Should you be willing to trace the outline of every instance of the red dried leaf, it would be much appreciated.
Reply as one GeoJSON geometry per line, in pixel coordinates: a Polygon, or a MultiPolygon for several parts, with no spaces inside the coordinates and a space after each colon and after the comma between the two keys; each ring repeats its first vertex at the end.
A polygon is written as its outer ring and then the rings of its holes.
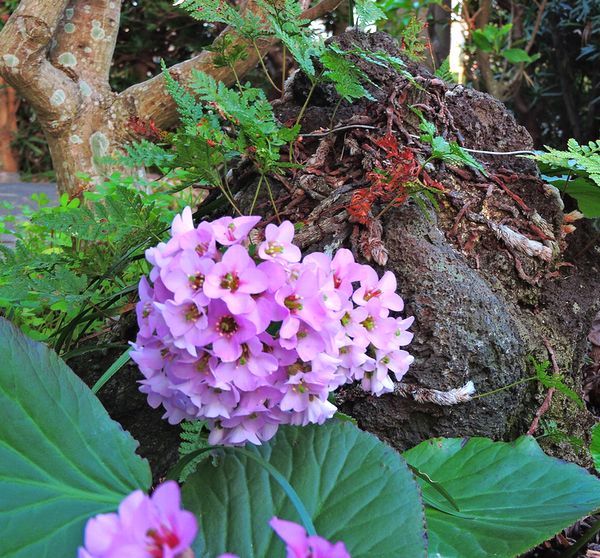
{"type": "Polygon", "coordinates": [[[130,130],[136,135],[151,141],[159,141],[165,138],[166,132],[157,127],[153,120],[149,120],[148,122],[144,121],[138,117],[134,116],[129,118],[127,125],[130,130]]]}

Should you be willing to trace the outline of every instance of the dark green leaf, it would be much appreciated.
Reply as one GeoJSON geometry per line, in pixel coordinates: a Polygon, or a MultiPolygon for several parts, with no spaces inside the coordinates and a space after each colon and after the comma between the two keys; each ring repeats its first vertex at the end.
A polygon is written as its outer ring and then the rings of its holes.
{"type": "Polygon", "coordinates": [[[597,423],[592,430],[592,439],[590,448],[590,452],[592,456],[596,470],[600,472],[600,423],[597,423]]]}
{"type": "MultiPolygon", "coordinates": [[[[306,507],[319,534],[332,541],[343,540],[353,558],[418,558],[426,555],[422,505],[416,484],[405,463],[395,451],[369,434],[362,432],[349,422],[331,420],[322,426],[282,427],[272,441],[258,448],[257,452],[289,482],[306,507]]],[[[220,467],[214,467],[209,460],[203,461],[195,474],[189,477],[183,488],[184,504],[198,515],[202,530],[195,549],[198,556],[214,556],[226,551],[236,553],[247,558],[258,558],[283,556],[283,546],[267,525],[272,516],[299,522],[298,514],[280,487],[260,465],[246,457],[227,450],[220,467]]]]}
{"type": "Polygon", "coordinates": [[[546,456],[533,438],[525,436],[512,443],[494,442],[485,438],[461,439],[437,439],[426,441],[404,454],[409,464],[417,468],[442,485],[455,501],[461,512],[455,511],[438,492],[424,481],[420,481],[425,500],[434,503],[436,507],[425,507],[430,545],[430,556],[457,557],[498,557],[513,558],[542,542],[600,507],[600,481],[578,466],[546,456]]]}
{"type": "Polygon", "coordinates": [[[149,465],[135,454],[137,443],[116,423],[112,421],[100,403],[87,387],[54,353],[41,344],[28,339],[8,322],[0,317],[0,405],[3,411],[0,427],[0,538],[3,558],[50,558],[75,556],[78,546],[82,544],[83,527],[88,518],[99,513],[114,511],[124,496],[139,488],[147,490],[151,482],[149,465]]]}
{"type": "Polygon", "coordinates": [[[535,60],[535,58],[530,56],[525,50],[518,48],[509,48],[511,49],[506,49],[501,52],[502,56],[507,60],[512,63],[529,63],[535,60]]]}

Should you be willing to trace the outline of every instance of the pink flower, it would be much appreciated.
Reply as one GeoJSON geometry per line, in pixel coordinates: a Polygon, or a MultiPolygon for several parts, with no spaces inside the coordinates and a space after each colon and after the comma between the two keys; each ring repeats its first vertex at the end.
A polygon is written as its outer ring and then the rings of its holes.
{"type": "MultiPolygon", "coordinates": [[[[278,536],[286,543],[286,558],[351,558],[351,557],[345,546],[341,541],[334,544],[319,536],[308,536],[304,527],[295,523],[283,520],[273,517],[269,523],[278,536]]],[[[236,555],[228,553],[219,556],[218,558],[240,558],[236,555]]]]}
{"type": "Polygon", "coordinates": [[[219,219],[211,223],[216,239],[219,243],[225,246],[230,246],[239,243],[246,238],[253,227],[260,221],[261,217],[257,216],[246,216],[235,218],[227,216],[219,219]]]}
{"type": "Polygon", "coordinates": [[[197,533],[197,523],[194,515],[190,512],[181,509],[179,487],[174,481],[168,481],[157,487],[151,498],[139,490],[132,493],[121,502],[117,513],[101,514],[88,520],[85,528],[84,547],[79,547],[78,558],[181,558],[185,552],[192,556],[189,549],[197,533]]]}
{"type": "Polygon", "coordinates": [[[225,362],[231,362],[239,359],[242,355],[242,345],[255,336],[257,332],[254,324],[244,317],[231,312],[223,302],[216,300],[211,303],[209,308],[208,321],[208,326],[202,333],[202,335],[198,341],[200,345],[212,344],[212,349],[215,355],[225,362]]]}
{"type": "Polygon", "coordinates": [[[231,312],[238,314],[245,314],[250,312],[255,308],[255,303],[251,295],[263,292],[267,287],[267,278],[263,272],[258,269],[244,247],[237,245],[229,248],[219,263],[215,264],[206,277],[203,288],[205,295],[212,299],[221,299],[226,303],[231,312]]]}
{"type": "Polygon", "coordinates": [[[193,299],[200,304],[204,305],[208,304],[208,298],[205,294],[203,288],[206,277],[216,264],[212,259],[205,257],[200,257],[195,250],[183,250],[169,262],[167,266],[161,270],[161,277],[165,287],[174,293],[174,301],[179,304],[185,299],[193,299]]]}
{"type": "Polygon", "coordinates": [[[375,299],[379,300],[382,306],[390,310],[397,311],[402,311],[404,305],[402,299],[396,292],[397,284],[395,276],[391,271],[385,272],[380,280],[375,270],[368,266],[363,266],[363,275],[360,288],[355,291],[352,298],[357,305],[365,305],[370,300],[375,299]]]}
{"type": "Polygon", "coordinates": [[[317,331],[321,330],[326,314],[326,310],[319,295],[319,286],[316,274],[311,271],[304,271],[293,284],[287,284],[280,288],[275,295],[275,299],[281,308],[286,310],[286,315],[281,326],[280,335],[285,338],[292,338],[298,331],[301,320],[317,331]]]}
{"type": "Polygon", "coordinates": [[[290,262],[299,262],[301,258],[301,253],[299,248],[292,243],[294,235],[294,225],[288,221],[284,221],[279,227],[273,224],[266,225],[265,234],[265,241],[259,245],[258,252],[259,256],[265,260],[280,260],[290,262]]]}
{"type": "Polygon", "coordinates": [[[304,527],[292,522],[273,517],[269,523],[276,533],[286,543],[287,558],[351,558],[343,542],[331,543],[318,535],[308,536],[304,527]]]}
{"type": "Polygon", "coordinates": [[[176,347],[186,349],[191,355],[196,356],[196,348],[200,343],[208,322],[205,309],[195,300],[192,299],[188,300],[184,300],[181,304],[177,304],[172,301],[168,300],[165,304],[155,303],[160,310],[174,340],[173,342],[176,347]]]}

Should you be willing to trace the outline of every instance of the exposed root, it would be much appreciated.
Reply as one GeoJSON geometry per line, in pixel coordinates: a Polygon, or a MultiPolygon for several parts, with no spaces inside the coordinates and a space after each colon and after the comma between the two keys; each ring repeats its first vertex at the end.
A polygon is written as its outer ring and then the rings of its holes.
{"type": "Polygon", "coordinates": [[[437,390],[400,382],[395,387],[394,393],[403,397],[409,398],[421,403],[431,403],[442,406],[450,406],[471,401],[472,397],[476,391],[473,382],[469,381],[463,387],[453,389],[446,391],[437,390]]]}
{"type": "Polygon", "coordinates": [[[508,246],[531,257],[536,257],[548,262],[552,261],[553,254],[552,249],[537,241],[528,238],[522,234],[515,231],[505,225],[500,225],[489,221],[488,225],[495,234],[501,240],[508,246]]]}

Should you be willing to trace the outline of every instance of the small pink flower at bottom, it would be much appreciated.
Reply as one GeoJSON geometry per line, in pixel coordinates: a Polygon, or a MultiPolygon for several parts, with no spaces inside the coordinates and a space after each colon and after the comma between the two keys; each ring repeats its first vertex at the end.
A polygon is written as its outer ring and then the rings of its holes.
{"type": "Polygon", "coordinates": [[[270,522],[271,526],[277,534],[286,544],[287,558],[351,558],[343,542],[331,543],[318,535],[308,536],[306,530],[301,526],[292,522],[273,517],[270,522]]]}
{"type": "Polygon", "coordinates": [[[181,509],[179,486],[174,481],[167,481],[156,488],[151,497],[138,490],[129,495],[121,502],[117,513],[101,514],[90,519],[85,526],[85,547],[80,547],[77,558],[194,558],[190,546],[197,534],[197,523],[194,515],[190,512],[181,509]]]}
{"type": "MultiPolygon", "coordinates": [[[[318,536],[308,536],[306,530],[302,526],[292,522],[283,520],[273,517],[269,523],[278,536],[283,540],[286,545],[286,558],[351,558],[343,542],[331,543],[322,537],[318,536]]],[[[228,553],[217,556],[219,558],[240,558],[236,555],[228,553]]]]}

